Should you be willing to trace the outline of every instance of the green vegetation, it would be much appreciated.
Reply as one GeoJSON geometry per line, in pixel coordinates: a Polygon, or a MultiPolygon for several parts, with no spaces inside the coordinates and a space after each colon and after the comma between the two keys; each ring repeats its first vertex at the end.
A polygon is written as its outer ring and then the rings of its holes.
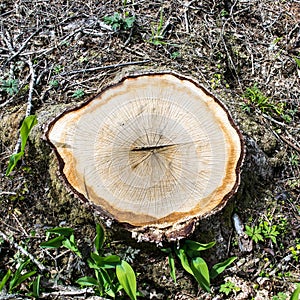
{"type": "Polygon", "coordinates": [[[256,225],[251,227],[247,225],[245,227],[246,231],[245,232],[256,244],[260,241],[264,242],[266,240],[264,239],[269,239],[274,243],[276,243],[276,238],[279,234],[278,227],[278,225],[272,225],[267,221],[261,221],[258,226],[256,225]]]}
{"type": "Polygon", "coordinates": [[[291,296],[291,299],[289,300],[299,300],[300,296],[300,283],[297,283],[296,289],[295,290],[291,296]]]}
{"type": "Polygon", "coordinates": [[[160,18],[158,23],[156,27],[153,23],[151,27],[151,36],[149,40],[150,43],[157,46],[158,45],[164,45],[167,43],[162,40],[164,39],[163,32],[163,26],[164,22],[163,15],[163,9],[161,9],[160,12],[160,18]]]}
{"type": "Polygon", "coordinates": [[[9,280],[8,289],[8,293],[13,293],[16,289],[18,287],[27,279],[32,276],[37,272],[35,271],[28,271],[27,272],[26,267],[30,262],[29,258],[20,264],[15,273],[13,273],[9,268],[5,275],[2,279],[0,283],[0,291],[4,288],[6,284],[9,280]]]}
{"type": "Polygon", "coordinates": [[[9,161],[9,163],[6,172],[6,176],[8,176],[12,171],[15,167],[20,159],[24,156],[26,143],[31,130],[37,123],[37,119],[35,115],[31,115],[27,117],[26,117],[22,123],[20,130],[21,144],[21,150],[17,153],[11,155],[9,161]]]}
{"type": "Polygon", "coordinates": [[[243,103],[242,102],[242,107],[246,112],[250,113],[253,108],[258,109],[261,113],[268,114],[274,116],[280,117],[287,123],[291,122],[292,117],[296,111],[290,110],[286,112],[286,106],[285,102],[275,103],[266,96],[263,93],[255,84],[252,88],[247,88],[245,93],[242,95],[245,99],[243,103]]]}
{"type": "Polygon", "coordinates": [[[76,282],[83,287],[94,287],[98,296],[109,296],[113,298],[117,297],[117,293],[123,289],[130,298],[132,300],[136,300],[137,296],[137,290],[136,277],[135,273],[129,264],[125,261],[120,259],[120,257],[116,255],[104,255],[104,251],[103,248],[105,240],[105,234],[103,228],[97,223],[96,230],[96,236],[94,244],[95,250],[90,255],[90,259],[88,259],[88,266],[94,271],[95,277],[86,276],[79,278],[76,282]]]}
{"type": "Polygon", "coordinates": [[[300,243],[297,243],[295,247],[293,246],[289,248],[289,250],[292,255],[293,259],[297,262],[299,262],[300,252],[300,243]]]}
{"type": "Polygon", "coordinates": [[[239,291],[240,291],[240,288],[236,286],[233,282],[229,281],[226,281],[225,283],[220,286],[220,292],[224,293],[227,296],[232,293],[234,293],[234,294],[239,291]]]}
{"type": "Polygon", "coordinates": [[[14,79],[10,79],[6,80],[2,80],[1,85],[1,90],[5,91],[7,93],[12,96],[12,95],[17,93],[18,91],[18,80],[14,79]]]}
{"type": "Polygon", "coordinates": [[[170,248],[163,249],[163,253],[164,252],[168,254],[168,258],[170,269],[170,274],[173,280],[176,282],[176,273],[175,268],[174,253],[179,259],[182,267],[190,274],[196,279],[201,288],[207,292],[210,292],[210,280],[215,278],[225,270],[229,265],[233,263],[236,257],[229,258],[223,262],[215,264],[209,271],[209,269],[204,259],[200,257],[200,252],[211,248],[215,245],[215,241],[207,244],[202,244],[195,241],[189,240],[185,240],[182,247],[172,249],[170,248]]]}
{"type": "Polygon", "coordinates": [[[79,257],[82,258],[82,256],[79,250],[75,241],[74,230],[70,228],[59,227],[47,230],[46,235],[48,239],[51,235],[55,235],[55,237],[47,241],[41,243],[40,246],[42,248],[50,248],[54,249],[58,248],[62,246],[70,250],[79,257]]]}
{"type": "Polygon", "coordinates": [[[300,69],[300,59],[296,57],[294,57],[294,59],[296,63],[298,68],[300,69]]]}
{"type": "Polygon", "coordinates": [[[54,88],[56,88],[60,85],[59,84],[58,80],[51,80],[49,83],[50,86],[54,88]]]}
{"type": "Polygon", "coordinates": [[[85,95],[84,90],[80,89],[76,90],[72,95],[72,97],[77,98],[75,99],[80,99],[81,98],[85,95]]]}
{"type": "Polygon", "coordinates": [[[103,19],[104,23],[111,26],[114,31],[127,30],[131,29],[133,26],[135,21],[135,17],[133,16],[128,16],[128,13],[125,12],[125,16],[123,17],[120,13],[116,12],[114,14],[109,16],[105,16],[103,19]]]}

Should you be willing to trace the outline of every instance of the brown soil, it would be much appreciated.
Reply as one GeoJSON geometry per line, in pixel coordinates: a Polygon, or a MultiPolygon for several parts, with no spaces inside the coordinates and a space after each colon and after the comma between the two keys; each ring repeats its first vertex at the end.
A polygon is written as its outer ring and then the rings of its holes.
{"type": "MultiPolygon", "coordinates": [[[[93,274],[85,263],[92,249],[96,223],[102,222],[107,230],[106,253],[114,253],[132,258],[131,264],[138,275],[138,289],[149,299],[271,299],[280,293],[290,296],[300,278],[299,265],[300,249],[300,103],[299,99],[300,81],[300,5],[299,1],[164,1],[62,1],[16,1],[2,0],[0,4],[0,59],[1,63],[0,118],[0,282],[9,268],[14,273],[19,263],[27,257],[20,252],[19,245],[43,264],[47,270],[42,273],[32,259],[28,270],[36,269],[38,273],[18,287],[11,299],[25,298],[32,281],[39,274],[43,274],[41,281],[41,298],[54,299],[92,299],[93,291],[83,294],[78,291],[75,281],[80,277],[93,274]],[[154,244],[134,241],[129,233],[115,223],[110,226],[86,204],[82,203],[67,190],[57,174],[57,160],[48,144],[42,139],[43,131],[48,122],[66,108],[73,107],[88,99],[126,72],[158,69],[175,71],[196,79],[226,104],[243,133],[247,151],[239,191],[221,212],[200,222],[190,239],[204,242],[217,241],[216,246],[203,254],[209,266],[235,255],[239,257],[232,266],[212,282],[212,294],[205,293],[176,260],[177,284],[171,280],[166,255],[154,244]],[[64,249],[46,250],[38,246],[45,240],[46,229],[58,226],[73,227],[83,259],[64,249]],[[9,156],[13,153],[18,140],[18,130],[26,113],[37,114],[39,122],[32,132],[23,159],[9,177],[5,176],[9,156]],[[266,237],[257,243],[246,236],[239,236],[233,221],[234,212],[238,215],[243,225],[256,226],[265,222],[270,227],[275,224],[278,233],[275,242],[266,237]],[[133,15],[136,21],[129,30],[122,22],[116,30],[103,22],[103,16],[112,16],[116,11],[125,19],[133,15]],[[220,289],[226,280],[233,282],[239,289],[226,296],[220,289]],[[256,85],[265,97],[249,100],[245,93],[256,85]],[[15,81],[16,90],[8,90],[5,84],[11,79],[15,81]],[[68,287],[73,294],[71,298],[67,294],[68,287]],[[79,90],[85,92],[80,98],[79,90]]],[[[10,299],[4,288],[0,297],[10,299]]],[[[165,242],[164,247],[173,246],[165,242]]]]}

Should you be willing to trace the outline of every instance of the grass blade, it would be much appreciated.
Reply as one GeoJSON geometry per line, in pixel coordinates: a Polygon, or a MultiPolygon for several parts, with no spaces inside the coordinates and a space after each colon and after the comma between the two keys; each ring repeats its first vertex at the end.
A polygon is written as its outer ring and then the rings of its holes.
{"type": "Polygon", "coordinates": [[[9,268],[6,274],[2,279],[0,283],[0,292],[1,292],[5,285],[11,275],[11,271],[9,268]]]}

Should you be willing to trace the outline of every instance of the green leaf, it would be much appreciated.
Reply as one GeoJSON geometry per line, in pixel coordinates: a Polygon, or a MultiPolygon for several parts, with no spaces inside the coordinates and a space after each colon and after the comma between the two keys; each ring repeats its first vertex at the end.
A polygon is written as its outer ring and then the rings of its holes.
{"type": "Polygon", "coordinates": [[[296,288],[292,295],[291,296],[290,300],[299,300],[300,298],[300,284],[298,283],[296,288]]]}
{"type": "Polygon", "coordinates": [[[217,277],[220,274],[231,264],[238,258],[236,257],[232,257],[230,258],[229,258],[223,262],[215,264],[212,268],[210,272],[210,278],[213,279],[217,277]]]}
{"type": "Polygon", "coordinates": [[[29,134],[32,129],[37,123],[37,119],[35,115],[30,115],[26,117],[22,123],[20,130],[21,142],[21,151],[24,151],[29,134]]]}
{"type": "Polygon", "coordinates": [[[294,59],[298,67],[299,69],[300,67],[300,59],[299,59],[296,57],[294,57],[294,59]]]}
{"type": "Polygon", "coordinates": [[[181,249],[176,249],[175,252],[178,257],[180,260],[182,267],[189,273],[193,275],[193,272],[191,268],[189,263],[188,258],[184,250],[185,249],[179,248],[181,249]]]}
{"type": "Polygon", "coordinates": [[[13,170],[16,166],[19,160],[23,157],[24,153],[22,150],[21,152],[19,152],[15,154],[13,154],[10,156],[8,166],[6,172],[6,176],[8,176],[13,170]]]}
{"type": "Polygon", "coordinates": [[[55,228],[49,229],[48,228],[47,233],[55,233],[53,234],[61,235],[68,238],[73,234],[74,234],[74,230],[72,228],[64,227],[57,227],[55,228]]]}
{"type": "Polygon", "coordinates": [[[5,285],[11,275],[11,271],[9,268],[6,274],[2,279],[0,283],[0,292],[1,292],[5,285]]]}
{"type": "Polygon", "coordinates": [[[135,273],[131,267],[126,261],[122,260],[121,263],[116,266],[116,274],[118,279],[120,283],[131,300],[136,300],[137,296],[136,295],[136,278],[135,273]]]}
{"type": "Polygon", "coordinates": [[[105,239],[105,233],[103,227],[99,224],[97,224],[96,227],[96,232],[95,243],[94,241],[96,251],[98,252],[102,249],[105,239]]]}
{"type": "Polygon", "coordinates": [[[76,283],[80,285],[81,286],[97,286],[98,284],[97,280],[95,278],[87,276],[83,277],[82,277],[77,280],[76,283]]]}
{"type": "Polygon", "coordinates": [[[191,268],[193,272],[193,275],[198,282],[201,287],[207,292],[210,292],[210,282],[209,271],[206,262],[200,257],[195,257],[197,258],[192,258],[191,263],[191,268]]]}
{"type": "Polygon", "coordinates": [[[124,29],[126,30],[132,28],[135,21],[135,17],[133,16],[131,17],[126,17],[124,20],[124,29]]]}
{"type": "Polygon", "coordinates": [[[62,245],[73,252],[79,257],[82,258],[82,256],[75,242],[75,239],[73,233],[70,237],[70,239],[66,239],[62,241],[62,245]]]}
{"type": "Polygon", "coordinates": [[[186,240],[185,242],[185,246],[187,246],[187,248],[195,251],[203,251],[212,248],[216,243],[217,242],[212,242],[205,244],[200,243],[195,241],[190,240],[186,240]]]}
{"type": "Polygon", "coordinates": [[[55,248],[55,249],[60,247],[61,245],[62,247],[62,241],[65,239],[64,236],[58,236],[52,239],[41,243],[40,246],[42,248],[55,248]]]}
{"type": "Polygon", "coordinates": [[[168,260],[170,268],[170,273],[171,277],[174,281],[176,284],[176,277],[175,266],[175,262],[174,257],[172,253],[169,253],[168,258],[168,260]]]}
{"type": "Polygon", "coordinates": [[[33,271],[23,274],[25,275],[21,275],[22,270],[23,271],[30,261],[30,259],[29,259],[20,264],[20,265],[16,271],[13,275],[13,277],[11,281],[10,280],[9,291],[10,292],[29,277],[35,274],[36,272],[37,271],[33,271]]]}
{"type": "Polygon", "coordinates": [[[41,275],[38,275],[36,279],[33,282],[33,290],[31,294],[29,295],[36,298],[39,298],[40,294],[40,281],[41,275]]]}
{"type": "Polygon", "coordinates": [[[111,255],[104,257],[99,255],[95,253],[91,253],[91,257],[96,264],[97,267],[100,268],[108,269],[115,268],[119,263],[120,265],[120,257],[116,255],[111,255]]]}
{"type": "Polygon", "coordinates": [[[18,279],[15,283],[13,288],[11,289],[13,289],[19,285],[23,282],[28,278],[37,273],[35,272],[37,271],[32,271],[28,272],[18,278],[18,279]]]}

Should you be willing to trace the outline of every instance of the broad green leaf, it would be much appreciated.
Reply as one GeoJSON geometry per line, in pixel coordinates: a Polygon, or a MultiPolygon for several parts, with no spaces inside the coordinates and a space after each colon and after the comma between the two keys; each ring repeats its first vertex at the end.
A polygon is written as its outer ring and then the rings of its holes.
{"type": "Polygon", "coordinates": [[[136,300],[137,296],[136,295],[136,278],[135,273],[131,267],[126,261],[122,260],[121,263],[116,266],[116,274],[118,279],[120,283],[131,300],[136,300]]]}
{"type": "Polygon", "coordinates": [[[8,166],[6,172],[6,176],[8,176],[16,166],[19,160],[23,157],[24,153],[22,150],[21,152],[14,154],[13,154],[10,156],[8,166]]]}
{"type": "Polygon", "coordinates": [[[185,244],[189,250],[190,249],[196,251],[203,251],[212,248],[216,243],[217,242],[212,242],[205,244],[200,243],[195,241],[190,240],[186,240],[185,243],[185,244]]]}
{"type": "Polygon", "coordinates": [[[5,285],[11,275],[11,271],[9,268],[7,272],[5,275],[2,279],[0,283],[0,292],[1,292],[5,285]]]}
{"type": "Polygon", "coordinates": [[[175,261],[172,253],[169,253],[168,258],[168,260],[170,268],[170,273],[171,277],[174,281],[176,284],[176,276],[175,265],[175,261]]]}
{"type": "Polygon", "coordinates": [[[120,257],[116,255],[110,255],[105,257],[97,255],[96,253],[91,253],[91,257],[94,261],[96,263],[97,267],[107,269],[111,268],[115,268],[117,264],[121,263],[120,262],[120,257]]]}
{"type": "Polygon", "coordinates": [[[209,271],[206,262],[200,257],[195,257],[197,258],[192,258],[191,263],[191,268],[193,272],[193,275],[198,282],[201,287],[207,292],[210,292],[210,282],[209,271]]]}
{"type": "Polygon", "coordinates": [[[105,239],[105,233],[103,228],[100,224],[96,224],[96,232],[95,243],[94,241],[96,251],[98,252],[102,249],[105,239]]]}
{"type": "Polygon", "coordinates": [[[189,273],[193,275],[193,271],[192,271],[189,263],[188,258],[185,251],[183,250],[185,249],[179,248],[181,249],[176,249],[175,252],[178,257],[179,257],[182,267],[189,273]]]}
{"type": "Polygon", "coordinates": [[[80,285],[81,286],[97,286],[98,284],[97,280],[95,278],[87,276],[83,277],[82,277],[77,280],[76,283],[80,285]]]}
{"type": "Polygon", "coordinates": [[[298,283],[296,288],[292,295],[291,296],[290,300],[299,300],[300,298],[300,284],[298,283]]]}
{"type": "Polygon", "coordinates": [[[232,257],[230,258],[229,258],[223,262],[215,264],[212,268],[210,272],[210,278],[213,279],[217,277],[220,274],[231,264],[238,258],[236,257],[232,257]]]}
{"type": "Polygon", "coordinates": [[[48,228],[47,233],[55,233],[53,234],[61,235],[68,238],[73,234],[74,234],[74,230],[72,228],[64,227],[57,227],[55,228],[49,229],[48,228]]]}
{"type": "Polygon", "coordinates": [[[29,134],[32,129],[37,123],[37,119],[35,115],[30,115],[26,117],[22,123],[20,130],[21,142],[21,151],[24,151],[29,134]]]}
{"type": "Polygon", "coordinates": [[[42,248],[58,248],[63,245],[62,244],[62,243],[65,238],[64,236],[58,236],[52,239],[41,243],[40,246],[42,248]]]}

